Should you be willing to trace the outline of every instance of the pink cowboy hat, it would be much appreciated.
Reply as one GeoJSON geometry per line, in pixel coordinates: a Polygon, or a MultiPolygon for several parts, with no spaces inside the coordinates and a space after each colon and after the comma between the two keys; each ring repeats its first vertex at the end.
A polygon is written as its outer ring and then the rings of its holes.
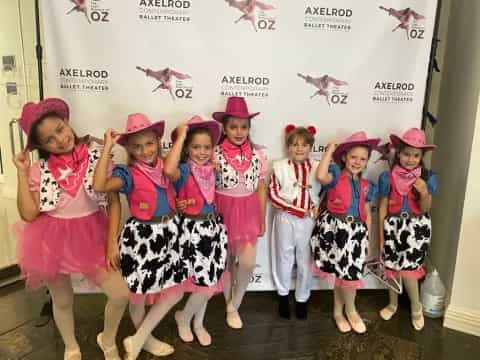
{"type": "Polygon", "coordinates": [[[426,151],[432,150],[436,148],[436,145],[430,144],[426,144],[426,139],[424,131],[420,129],[416,128],[410,128],[400,137],[394,134],[390,134],[390,139],[393,146],[397,148],[400,143],[403,143],[409,146],[422,149],[426,151]]]}
{"type": "MultiPolygon", "coordinates": [[[[206,128],[212,132],[214,144],[215,145],[217,144],[221,135],[222,127],[221,123],[213,120],[205,120],[200,117],[196,115],[191,118],[187,123],[189,130],[197,128],[206,128]]],[[[171,139],[174,143],[177,137],[176,129],[174,129],[171,134],[171,139]]]]}
{"type": "Polygon", "coordinates": [[[126,146],[127,140],[128,135],[136,133],[140,131],[150,129],[157,133],[158,137],[162,138],[164,131],[165,122],[162,120],[152,123],[145,114],[140,113],[128,114],[125,132],[119,134],[119,138],[117,139],[117,143],[123,146],[126,146]]]}
{"type": "Polygon", "coordinates": [[[69,108],[66,102],[58,98],[47,98],[37,103],[31,102],[26,103],[23,107],[21,116],[19,122],[20,126],[27,136],[27,144],[25,150],[33,150],[30,133],[34,123],[43,116],[51,113],[55,114],[62,118],[66,122],[68,122],[69,116],[69,108]]]}
{"type": "Polygon", "coordinates": [[[226,110],[223,112],[215,112],[211,115],[216,121],[223,122],[227,116],[231,116],[243,119],[250,119],[258,115],[260,112],[253,113],[249,113],[247,105],[244,97],[230,97],[227,99],[226,110]]]}
{"type": "Polygon", "coordinates": [[[333,154],[333,158],[335,162],[339,163],[343,154],[351,148],[357,146],[363,146],[367,147],[371,150],[376,149],[381,138],[367,138],[365,131],[359,131],[354,133],[350,136],[343,142],[338,145],[333,154]]]}

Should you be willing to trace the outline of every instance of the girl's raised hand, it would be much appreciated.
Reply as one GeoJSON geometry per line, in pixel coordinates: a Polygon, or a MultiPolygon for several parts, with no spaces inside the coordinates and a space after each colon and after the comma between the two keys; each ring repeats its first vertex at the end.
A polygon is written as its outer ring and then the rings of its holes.
{"type": "Polygon", "coordinates": [[[184,140],[188,131],[188,125],[185,123],[182,124],[176,127],[176,129],[177,139],[181,139],[184,140]]]}
{"type": "Polygon", "coordinates": [[[332,141],[328,143],[326,147],[326,152],[332,154],[335,150],[337,146],[337,142],[336,141],[332,141]]]}
{"type": "Polygon", "coordinates": [[[23,151],[17,154],[16,154],[13,160],[18,172],[24,174],[28,174],[31,164],[30,157],[28,151],[23,151]]]}
{"type": "Polygon", "coordinates": [[[116,142],[120,135],[113,129],[109,128],[110,129],[107,129],[104,135],[104,147],[110,150],[116,143],[116,142]]]}

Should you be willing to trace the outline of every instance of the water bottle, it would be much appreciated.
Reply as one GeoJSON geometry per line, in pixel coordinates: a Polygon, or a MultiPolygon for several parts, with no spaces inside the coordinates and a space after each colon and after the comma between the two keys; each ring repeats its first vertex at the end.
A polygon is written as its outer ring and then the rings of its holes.
{"type": "Polygon", "coordinates": [[[421,290],[421,300],[423,307],[423,311],[424,315],[431,318],[436,318],[444,316],[445,304],[446,290],[441,280],[438,272],[435,270],[427,275],[425,280],[422,285],[421,290]]]}

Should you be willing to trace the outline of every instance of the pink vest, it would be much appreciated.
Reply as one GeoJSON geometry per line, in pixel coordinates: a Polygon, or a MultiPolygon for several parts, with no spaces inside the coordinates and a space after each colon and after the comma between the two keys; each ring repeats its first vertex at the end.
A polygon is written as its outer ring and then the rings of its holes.
{"type": "MultiPolygon", "coordinates": [[[[129,167],[133,180],[133,191],[129,194],[128,199],[130,212],[132,216],[140,220],[150,220],[154,215],[157,204],[157,190],[153,182],[139,170],[133,167],[129,167]]],[[[167,194],[168,203],[171,209],[176,209],[174,190],[170,182],[166,192],[167,194]]]]}
{"type": "MultiPolygon", "coordinates": [[[[352,191],[349,176],[342,171],[335,186],[327,191],[327,210],[333,213],[346,214],[351,205],[352,191]]],[[[362,221],[366,221],[366,212],[365,208],[366,202],[366,197],[368,190],[369,183],[368,180],[360,179],[360,188],[359,211],[360,217],[362,221]]]]}
{"type": "MultiPolygon", "coordinates": [[[[401,212],[402,205],[403,201],[403,197],[396,191],[396,186],[390,173],[389,178],[391,188],[390,190],[388,206],[388,212],[392,214],[397,214],[401,212]]],[[[411,212],[415,214],[422,214],[423,212],[418,205],[418,201],[419,197],[413,187],[412,188],[407,195],[407,200],[408,206],[411,212]]]]}
{"type": "Polygon", "coordinates": [[[178,194],[178,200],[190,200],[191,203],[187,205],[187,207],[182,211],[188,215],[198,215],[201,211],[205,202],[199,187],[193,176],[190,174],[187,179],[184,185],[180,190],[178,194]]]}

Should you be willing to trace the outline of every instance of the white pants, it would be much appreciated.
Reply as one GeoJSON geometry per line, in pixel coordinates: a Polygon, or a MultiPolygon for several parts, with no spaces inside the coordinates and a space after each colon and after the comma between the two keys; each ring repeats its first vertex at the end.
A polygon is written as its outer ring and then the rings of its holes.
{"type": "Polygon", "coordinates": [[[297,271],[295,289],[295,297],[297,302],[305,302],[309,299],[312,283],[312,256],[310,244],[311,233],[314,225],[314,219],[309,217],[305,218],[300,218],[283,211],[276,209],[273,221],[272,242],[272,272],[273,278],[278,294],[282,296],[288,295],[292,276],[293,265],[296,261],[297,271]]]}

